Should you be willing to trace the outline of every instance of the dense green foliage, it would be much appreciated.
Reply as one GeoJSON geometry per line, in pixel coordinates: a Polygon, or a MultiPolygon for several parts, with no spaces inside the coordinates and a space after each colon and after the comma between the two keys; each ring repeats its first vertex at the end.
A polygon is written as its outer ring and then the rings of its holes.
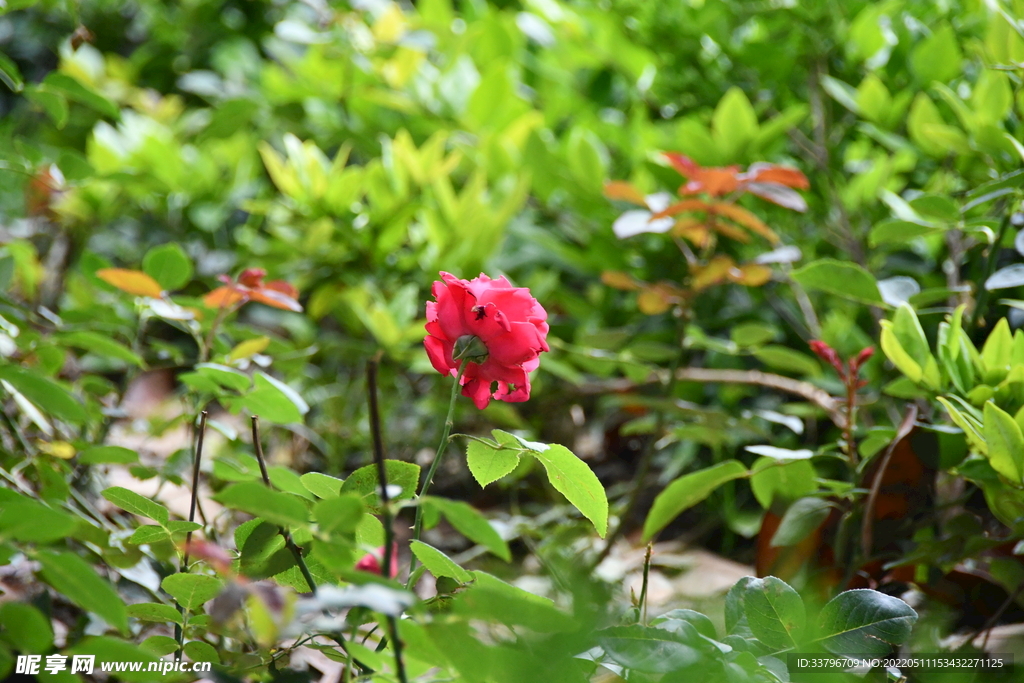
{"type": "MultiPolygon", "coordinates": [[[[789,652],[879,655],[984,648],[975,636],[1024,616],[1024,264],[1024,82],[1024,2],[551,0],[467,1],[0,0],[0,544],[0,676],[12,670],[17,655],[96,654],[99,659],[144,661],[159,657],[215,662],[219,680],[292,680],[289,659],[313,647],[355,680],[581,681],[616,675],[632,681],[790,681],[789,652]],[[451,379],[437,376],[423,351],[424,307],[439,273],[506,275],[545,306],[551,328],[528,403],[450,404],[451,379]],[[755,566],[709,617],[688,609],[649,614],[646,588],[636,597],[594,569],[619,547],[678,536],[755,566]],[[372,384],[377,383],[386,463],[374,462],[372,384]],[[403,580],[384,578],[393,518],[403,580]],[[520,587],[534,573],[550,588],[545,598],[520,587]],[[198,452],[199,512],[188,499],[198,452]]],[[[921,672],[919,680],[962,680],[921,672]]]]}

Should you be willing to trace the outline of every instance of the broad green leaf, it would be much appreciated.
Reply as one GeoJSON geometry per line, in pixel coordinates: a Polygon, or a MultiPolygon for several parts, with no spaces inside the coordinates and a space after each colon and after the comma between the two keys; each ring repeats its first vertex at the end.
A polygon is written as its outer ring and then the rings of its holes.
{"type": "Polygon", "coordinates": [[[995,124],[1002,121],[1013,104],[1013,95],[1006,73],[992,69],[983,69],[975,86],[971,98],[971,106],[976,117],[982,121],[995,124]]]}
{"type": "Polygon", "coordinates": [[[319,498],[324,499],[330,499],[338,496],[344,483],[344,480],[320,473],[316,472],[309,472],[300,477],[302,485],[310,492],[319,498]]]}
{"type": "Polygon", "coordinates": [[[453,527],[467,538],[491,551],[495,555],[507,561],[511,561],[511,554],[507,544],[484,516],[465,502],[435,497],[427,497],[420,503],[433,506],[439,510],[453,527]]]}
{"type": "Polygon", "coordinates": [[[473,578],[471,574],[463,569],[442,552],[422,542],[413,540],[410,547],[413,553],[422,564],[436,577],[449,577],[461,583],[469,583],[473,578]]]}
{"type": "Polygon", "coordinates": [[[59,92],[69,99],[89,107],[106,117],[116,119],[120,118],[120,111],[116,104],[93,90],[85,86],[73,77],[59,71],[52,71],[43,79],[42,84],[49,90],[59,92]]]}
{"type": "Polygon", "coordinates": [[[54,636],[50,620],[32,605],[12,600],[3,603],[0,607],[0,624],[3,628],[0,636],[16,649],[23,653],[34,654],[46,654],[53,645],[54,636]]]}
{"type": "Polygon", "coordinates": [[[1016,485],[1024,484],[1024,434],[1014,418],[990,401],[984,404],[984,423],[983,432],[988,448],[987,456],[993,469],[1016,485]]]}
{"type": "Polygon", "coordinates": [[[87,637],[62,654],[71,655],[91,655],[95,657],[97,671],[101,662],[141,662],[141,671],[137,672],[126,671],[117,673],[117,679],[133,683],[151,683],[156,680],[157,674],[147,671],[149,664],[161,661],[154,654],[122,640],[105,636],[87,637]]]}
{"type": "Polygon", "coordinates": [[[746,583],[742,596],[744,608],[749,627],[758,640],[774,650],[781,650],[794,647],[798,643],[805,625],[805,607],[799,594],[785,582],[778,578],[769,576],[763,579],[752,579],[746,583]]]}
{"type": "Polygon", "coordinates": [[[78,462],[81,464],[129,464],[137,462],[138,458],[138,454],[134,451],[120,446],[97,446],[86,449],[78,454],[78,462]]]}
{"type": "Polygon", "coordinates": [[[95,354],[118,359],[138,367],[144,367],[144,361],[140,356],[122,344],[104,335],[87,331],[78,331],[59,334],[57,338],[66,345],[82,349],[95,354]]]}
{"type": "Polygon", "coordinates": [[[507,448],[496,448],[477,440],[470,440],[467,446],[467,464],[470,471],[482,488],[512,472],[520,462],[519,451],[507,448]]]}
{"type": "Polygon", "coordinates": [[[985,382],[994,386],[1005,379],[1010,367],[1013,347],[1013,338],[1006,318],[1001,318],[996,324],[986,340],[981,352],[984,368],[984,378],[985,382]]]}
{"type": "Polygon", "coordinates": [[[894,646],[906,642],[917,619],[917,613],[902,600],[868,589],[855,589],[841,593],[824,606],[819,615],[819,640],[825,649],[835,654],[856,653],[861,656],[883,656],[889,653],[894,646]]]}
{"type": "Polygon", "coordinates": [[[726,145],[727,149],[725,153],[731,156],[741,151],[758,134],[759,126],[756,114],[745,94],[740,88],[734,86],[728,90],[717,105],[712,117],[712,124],[713,136],[717,143],[726,145]]]}
{"type": "Polygon", "coordinates": [[[158,603],[136,603],[127,607],[127,615],[143,621],[158,622],[168,622],[182,624],[182,617],[179,611],[173,607],[169,605],[158,603]]]}
{"type": "Polygon", "coordinates": [[[748,472],[745,466],[737,460],[728,460],[711,467],[678,478],[669,484],[657,497],[644,523],[643,541],[649,540],[684,511],[702,501],[716,489],[724,483],[746,476],[748,472]]]}
{"type": "Polygon", "coordinates": [[[710,618],[703,614],[689,609],[674,609],[650,621],[651,625],[673,632],[681,631],[679,625],[672,622],[682,621],[691,625],[703,636],[712,639],[718,639],[717,630],[710,618]]]}
{"type": "Polygon", "coordinates": [[[0,53],[0,79],[13,93],[21,92],[24,86],[23,78],[17,66],[7,55],[0,53]]]}
{"type": "Polygon", "coordinates": [[[171,540],[167,530],[160,526],[152,525],[144,525],[137,528],[128,540],[128,543],[135,545],[150,544],[171,540]]]}
{"type": "Polygon", "coordinates": [[[240,571],[249,578],[258,579],[276,575],[292,567],[295,563],[294,557],[288,548],[278,526],[263,520],[252,520],[257,522],[256,526],[248,527],[244,533],[236,533],[236,543],[240,551],[240,571]]]}
{"type": "Polygon", "coordinates": [[[149,249],[143,259],[143,271],[157,281],[164,290],[172,291],[182,288],[192,279],[193,273],[192,261],[178,244],[172,242],[149,249]]]}
{"type": "Polygon", "coordinates": [[[570,615],[557,608],[552,600],[528,592],[481,571],[473,571],[473,582],[452,601],[452,609],[454,613],[467,618],[480,619],[515,626],[524,626],[537,632],[546,633],[575,630],[579,626],[570,615]]]}
{"type": "Polygon", "coordinates": [[[182,573],[177,573],[165,577],[161,584],[161,588],[170,595],[187,611],[194,612],[205,603],[217,596],[222,587],[222,582],[217,578],[206,575],[182,573]]]}
{"type": "Polygon", "coordinates": [[[243,397],[242,402],[251,413],[257,415],[263,420],[280,424],[288,424],[302,422],[302,417],[308,410],[308,406],[298,394],[284,383],[261,372],[257,372],[254,378],[255,382],[255,388],[243,397]]]}
{"type": "Polygon", "coordinates": [[[301,499],[293,495],[272,490],[260,482],[251,481],[231,484],[214,497],[216,501],[229,508],[240,510],[286,527],[305,525],[308,521],[308,511],[301,499]]]}
{"type": "Polygon", "coordinates": [[[826,292],[838,296],[873,305],[882,305],[883,301],[875,279],[870,273],[855,263],[828,258],[812,262],[791,273],[792,279],[806,289],[826,292]]]}
{"type": "MultiPolygon", "coordinates": [[[[389,497],[398,500],[407,500],[413,498],[418,490],[420,474],[420,468],[417,464],[394,460],[385,460],[385,471],[389,486],[395,486],[401,489],[397,494],[389,497]]],[[[354,493],[363,497],[372,496],[371,500],[366,501],[371,511],[376,511],[377,497],[379,490],[380,484],[376,465],[368,465],[358,469],[347,478],[341,488],[341,493],[354,493]]]]}
{"type": "Polygon", "coordinates": [[[590,468],[574,454],[562,445],[551,444],[542,449],[538,447],[527,451],[544,466],[550,483],[558,491],[586,517],[593,523],[599,535],[603,538],[607,531],[608,503],[605,491],[599,480],[590,468]]]}
{"type": "Polygon", "coordinates": [[[597,642],[612,661],[619,665],[635,671],[659,674],[694,667],[703,663],[708,658],[701,648],[700,636],[693,626],[680,621],[680,630],[673,632],[658,628],[639,625],[617,626],[600,630],[596,633],[597,642]]]}
{"type": "Polygon", "coordinates": [[[26,542],[45,543],[56,541],[69,535],[76,526],[76,518],[62,511],[54,509],[38,501],[25,497],[19,496],[10,500],[5,500],[0,506],[0,538],[26,542]]]}
{"type": "Polygon", "coordinates": [[[923,371],[918,361],[911,357],[903,347],[892,328],[892,321],[884,320],[881,322],[880,345],[887,358],[909,379],[916,384],[922,383],[923,371]]]}
{"type": "Polygon", "coordinates": [[[788,508],[771,540],[771,547],[779,547],[796,545],[821,525],[830,513],[831,505],[823,499],[814,497],[805,497],[796,501],[788,508]]]}
{"type": "Polygon", "coordinates": [[[240,392],[248,390],[252,384],[252,380],[245,374],[233,368],[218,364],[212,363],[200,363],[195,366],[196,373],[209,379],[221,386],[227,388],[240,392]]]}
{"type": "Polygon", "coordinates": [[[191,522],[183,520],[171,520],[165,525],[168,531],[174,534],[186,533],[192,531],[196,531],[202,528],[202,524],[195,522],[191,522]]]}
{"type": "Polygon", "coordinates": [[[111,487],[102,492],[103,497],[124,510],[134,514],[154,520],[164,526],[169,520],[169,514],[167,508],[153,500],[122,487],[111,487]]]}
{"type": "Polygon", "coordinates": [[[812,464],[807,460],[780,462],[768,457],[763,457],[754,462],[750,482],[751,488],[757,501],[763,508],[768,509],[775,500],[790,501],[810,494],[817,490],[816,473],[812,464]]]}
{"type": "Polygon", "coordinates": [[[346,494],[341,496],[320,501],[314,508],[313,513],[320,530],[328,534],[353,533],[364,513],[365,508],[360,497],[354,494],[346,494]]]}
{"type": "Polygon", "coordinates": [[[729,635],[738,635],[745,638],[753,637],[746,614],[744,603],[744,597],[746,588],[749,583],[756,580],[755,577],[748,576],[742,578],[734,584],[726,594],[724,605],[724,616],[726,632],[729,635]]]}
{"type": "Polygon", "coordinates": [[[955,33],[948,23],[944,22],[927,37],[922,39],[911,52],[909,63],[912,71],[925,86],[933,81],[946,83],[961,75],[963,58],[955,33]]]}
{"type": "Polygon", "coordinates": [[[755,350],[753,356],[774,370],[801,375],[819,375],[821,371],[818,363],[809,355],[781,345],[768,345],[755,350]]]}
{"type": "Polygon", "coordinates": [[[153,654],[159,657],[170,654],[176,651],[178,647],[177,641],[173,638],[169,636],[159,635],[154,635],[148,637],[139,644],[140,649],[153,654]]]}
{"type": "Polygon", "coordinates": [[[6,381],[26,398],[47,413],[59,419],[74,423],[83,423],[87,418],[87,414],[83,405],[69,392],[59,384],[31,370],[13,365],[0,365],[0,380],[6,381]]]}
{"type": "Polygon", "coordinates": [[[212,645],[202,641],[190,641],[184,645],[183,651],[185,656],[193,662],[211,662],[216,664],[220,664],[220,659],[216,650],[212,645]]]}
{"type": "Polygon", "coordinates": [[[54,589],[85,610],[95,613],[121,632],[127,634],[128,628],[126,608],[124,603],[108,580],[101,579],[90,565],[73,552],[39,551],[35,555],[41,566],[41,578],[54,589]]]}

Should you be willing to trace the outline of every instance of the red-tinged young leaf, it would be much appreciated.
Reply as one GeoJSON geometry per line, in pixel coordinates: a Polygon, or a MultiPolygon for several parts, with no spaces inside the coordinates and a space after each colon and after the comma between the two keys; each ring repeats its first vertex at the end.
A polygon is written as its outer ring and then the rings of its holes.
{"type": "Polygon", "coordinates": [[[803,173],[796,169],[768,164],[755,163],[750,166],[747,173],[751,182],[758,183],[772,183],[806,191],[810,186],[809,181],[803,173]]]}
{"type": "Polygon", "coordinates": [[[239,303],[246,299],[247,297],[232,287],[224,286],[215,289],[204,296],[203,300],[205,305],[212,308],[228,308],[239,303]]]}
{"type": "Polygon", "coordinates": [[[297,312],[302,310],[302,306],[293,298],[279,291],[265,287],[252,290],[249,294],[249,299],[275,308],[297,312]]]}
{"type": "Polygon", "coordinates": [[[604,196],[611,200],[626,201],[638,205],[646,205],[646,200],[643,193],[629,183],[624,181],[610,181],[605,184],[604,189],[604,196]]]}
{"type": "Polygon", "coordinates": [[[825,342],[817,340],[812,340],[809,344],[812,351],[835,368],[841,378],[845,378],[846,374],[846,370],[837,352],[825,342]]]}
{"type": "Polygon", "coordinates": [[[163,290],[157,281],[142,271],[114,268],[107,268],[96,271],[96,276],[109,284],[129,294],[153,298],[160,298],[163,294],[163,290]]]}

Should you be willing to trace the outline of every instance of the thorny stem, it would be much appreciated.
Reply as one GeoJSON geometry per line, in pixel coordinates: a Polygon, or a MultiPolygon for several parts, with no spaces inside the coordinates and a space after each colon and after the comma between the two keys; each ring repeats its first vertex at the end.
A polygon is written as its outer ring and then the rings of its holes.
{"type": "MultiPolygon", "coordinates": [[[[448,446],[450,433],[453,426],[455,408],[463,374],[469,361],[463,361],[460,366],[453,385],[450,397],[449,405],[441,439],[436,452],[435,456],[416,498],[417,503],[414,526],[413,539],[419,542],[422,530],[422,499],[427,495],[434,476],[442,458],[448,446]]],[[[417,563],[415,554],[410,561],[410,580],[417,563]]],[[[410,583],[407,588],[414,588],[410,583]]]]}
{"type": "MultiPolygon", "coordinates": [[[[377,391],[377,372],[380,354],[368,361],[366,372],[369,404],[369,412],[374,454],[378,475],[385,540],[381,573],[386,578],[391,579],[391,563],[394,550],[394,533],[392,513],[389,504],[388,485],[377,391]]],[[[407,678],[402,653],[402,643],[399,637],[396,617],[390,614],[386,616],[393,648],[396,670],[401,683],[407,683],[407,678]]]]}
{"type": "MultiPolygon", "coordinates": [[[[316,584],[307,566],[300,550],[291,537],[287,529],[279,526],[279,532],[284,539],[286,544],[293,556],[311,592],[315,595],[317,590],[316,584]]],[[[268,489],[272,488],[264,456],[262,447],[258,416],[254,415],[251,417],[252,427],[252,435],[254,447],[263,480],[268,489]]]]}
{"type": "MultiPolygon", "coordinates": [[[[193,462],[193,474],[192,478],[190,508],[188,522],[194,522],[197,507],[199,478],[208,413],[206,410],[200,412],[200,422],[196,442],[196,447],[193,462]]],[[[192,530],[186,533],[186,541],[181,563],[179,567],[179,574],[188,572],[189,552],[192,536],[192,530]]],[[[175,660],[180,662],[184,644],[184,634],[182,624],[175,624],[175,637],[178,645],[175,655],[175,660]]],[[[179,603],[178,608],[184,624],[185,611],[183,606],[179,603]]]]}
{"type": "Polygon", "coordinates": [[[647,601],[649,581],[649,576],[653,543],[648,543],[646,550],[643,569],[643,576],[640,600],[640,607],[642,624],[646,625],[648,616],[647,601]]]}

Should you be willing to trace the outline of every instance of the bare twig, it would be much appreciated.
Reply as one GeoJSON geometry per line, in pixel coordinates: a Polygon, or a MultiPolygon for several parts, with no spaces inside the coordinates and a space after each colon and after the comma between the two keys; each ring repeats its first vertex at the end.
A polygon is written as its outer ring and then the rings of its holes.
{"type": "MultiPolygon", "coordinates": [[[[191,496],[188,522],[194,522],[197,507],[199,479],[208,412],[204,410],[200,414],[200,422],[196,439],[196,446],[193,461],[193,473],[191,485],[191,496]]],[[[186,540],[181,563],[179,567],[179,574],[188,572],[189,552],[192,536],[192,531],[187,531],[186,540]]],[[[184,640],[184,634],[182,624],[175,624],[175,637],[178,647],[175,653],[175,660],[180,661],[183,652],[184,640]]],[[[184,623],[185,608],[179,603],[178,609],[184,623]]]]}
{"type": "Polygon", "coordinates": [[[676,370],[676,378],[681,381],[695,381],[693,382],[747,384],[763,386],[799,396],[823,409],[837,427],[845,428],[846,417],[841,406],[829,393],[807,382],[757,370],[739,370],[696,368],[687,367],[676,370]]]}
{"type": "MultiPolygon", "coordinates": [[[[317,590],[316,584],[307,566],[300,550],[293,540],[288,530],[283,527],[279,527],[279,531],[293,556],[311,592],[315,594],[317,590]]],[[[268,489],[272,487],[265,461],[262,447],[258,416],[254,415],[251,417],[252,427],[252,435],[254,447],[263,480],[268,489]]]]}
{"type": "MultiPolygon", "coordinates": [[[[391,565],[394,549],[394,535],[393,520],[387,488],[388,483],[381,427],[378,399],[377,372],[380,354],[367,362],[367,384],[371,433],[374,451],[374,458],[378,473],[385,540],[381,573],[386,578],[391,578],[391,565]]],[[[399,637],[396,616],[388,614],[387,618],[397,673],[401,683],[407,683],[407,679],[402,652],[402,643],[399,637]]]]}

